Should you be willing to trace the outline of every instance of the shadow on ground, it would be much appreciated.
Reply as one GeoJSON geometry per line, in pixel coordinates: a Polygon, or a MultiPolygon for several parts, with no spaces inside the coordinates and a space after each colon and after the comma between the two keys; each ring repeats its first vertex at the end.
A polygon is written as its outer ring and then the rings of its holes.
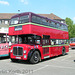
{"type": "Polygon", "coordinates": [[[1,60],[9,59],[9,57],[0,57],[0,61],[1,60]]]}
{"type": "MultiPolygon", "coordinates": [[[[11,61],[11,59],[10,59],[11,63],[15,63],[22,64],[35,65],[39,64],[40,63],[41,63],[54,59],[61,57],[63,56],[61,55],[57,56],[56,56],[49,58],[45,59],[38,63],[36,64],[32,64],[27,60],[18,60],[14,62],[11,61]]],[[[68,55],[68,53],[65,54],[68,55]]]]}

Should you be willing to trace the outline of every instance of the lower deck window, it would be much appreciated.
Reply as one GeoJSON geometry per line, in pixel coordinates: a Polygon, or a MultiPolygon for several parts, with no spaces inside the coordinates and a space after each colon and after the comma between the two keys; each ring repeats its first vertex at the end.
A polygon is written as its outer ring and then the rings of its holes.
{"type": "Polygon", "coordinates": [[[68,44],[68,40],[64,39],[66,40],[60,39],[51,39],[50,42],[51,40],[51,45],[59,45],[64,44],[68,44]]]}

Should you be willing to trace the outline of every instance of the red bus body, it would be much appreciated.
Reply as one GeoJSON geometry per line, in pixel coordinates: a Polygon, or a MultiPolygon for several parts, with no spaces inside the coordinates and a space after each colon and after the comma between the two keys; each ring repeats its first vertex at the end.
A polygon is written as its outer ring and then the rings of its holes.
{"type": "MultiPolygon", "coordinates": [[[[65,53],[69,52],[69,45],[67,44],[55,45],[51,45],[51,43],[48,45],[42,45],[42,43],[41,41],[41,45],[35,45],[21,44],[15,44],[10,47],[10,55],[11,59],[17,59],[24,60],[28,60],[29,56],[28,56],[30,51],[33,50],[39,50],[41,57],[41,59],[49,58],[50,57],[57,56],[62,54],[62,50],[64,46],[65,48],[65,53]],[[25,49],[26,51],[26,53],[22,53],[24,54],[20,56],[16,55],[13,54],[13,49],[14,47],[19,48],[17,47],[22,47],[24,52],[25,49]]],[[[68,32],[69,31],[61,30],[56,28],[48,27],[50,26],[45,26],[43,25],[30,22],[26,23],[14,25],[10,25],[9,28],[9,34],[10,36],[15,35],[21,35],[32,34],[36,35],[41,36],[42,39],[43,37],[43,35],[49,35],[50,37],[50,39],[61,39],[59,40],[63,39],[64,41],[64,39],[68,40],[69,39],[68,32]],[[20,30],[15,31],[15,26],[20,26],[21,24],[22,27],[22,29],[20,30]]],[[[22,13],[21,15],[20,13],[20,16],[26,14],[31,14],[31,15],[34,13],[22,13]]],[[[19,15],[15,15],[17,16],[13,16],[12,18],[19,16],[19,15]]],[[[54,22],[56,22],[55,20],[54,22]]],[[[58,21],[57,23],[59,23],[58,21]]]]}

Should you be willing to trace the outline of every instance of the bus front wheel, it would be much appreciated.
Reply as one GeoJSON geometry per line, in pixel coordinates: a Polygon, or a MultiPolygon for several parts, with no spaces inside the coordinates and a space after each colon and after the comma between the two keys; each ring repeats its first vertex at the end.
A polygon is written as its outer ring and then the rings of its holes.
{"type": "Polygon", "coordinates": [[[34,64],[38,63],[40,60],[40,55],[38,51],[34,51],[34,52],[31,57],[30,60],[31,63],[34,64]]]}

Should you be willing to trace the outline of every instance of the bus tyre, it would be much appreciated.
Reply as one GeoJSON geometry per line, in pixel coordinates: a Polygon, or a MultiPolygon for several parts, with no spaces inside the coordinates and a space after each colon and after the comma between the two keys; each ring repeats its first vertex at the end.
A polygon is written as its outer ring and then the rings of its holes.
{"type": "Polygon", "coordinates": [[[63,47],[62,52],[63,57],[66,53],[65,52],[65,47],[63,47]]]}
{"type": "Polygon", "coordinates": [[[39,62],[40,60],[40,55],[38,51],[34,51],[34,53],[32,55],[30,59],[30,63],[35,64],[39,62]]]}

